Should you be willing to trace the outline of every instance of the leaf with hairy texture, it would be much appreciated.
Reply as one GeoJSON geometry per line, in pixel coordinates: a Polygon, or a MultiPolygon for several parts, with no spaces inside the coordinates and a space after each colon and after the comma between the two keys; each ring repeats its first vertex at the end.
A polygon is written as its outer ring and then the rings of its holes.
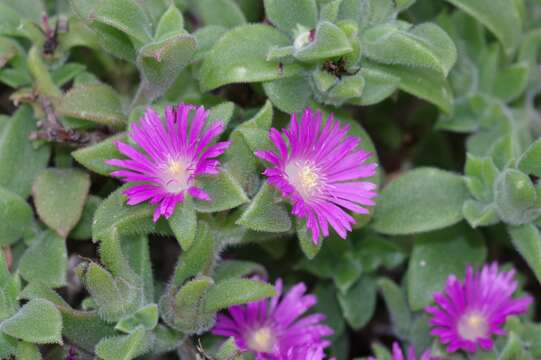
{"type": "Polygon", "coordinates": [[[152,97],[157,97],[163,94],[167,90],[190,61],[196,49],[196,42],[194,37],[182,31],[165,39],[148,43],[139,50],[137,58],[137,65],[143,77],[142,84],[152,97]]]}
{"type": "Polygon", "coordinates": [[[58,100],[58,109],[59,114],[87,120],[103,125],[111,126],[117,128],[123,127],[127,121],[127,118],[123,112],[120,98],[116,91],[108,85],[102,84],[90,84],[83,85],[73,88],[58,100]]]}
{"type": "Polygon", "coordinates": [[[284,203],[276,203],[277,194],[274,188],[265,183],[260,189],[248,207],[243,213],[236,223],[256,231],[275,232],[285,232],[291,229],[292,223],[287,209],[284,203]]]}
{"type": "Polygon", "coordinates": [[[461,223],[452,227],[420,235],[416,239],[408,268],[408,297],[410,306],[414,310],[420,310],[431,303],[434,292],[443,290],[449,275],[454,274],[460,279],[463,275],[468,264],[474,266],[483,264],[486,257],[487,251],[484,240],[478,232],[461,223]]]}
{"type": "Polygon", "coordinates": [[[33,188],[33,196],[38,214],[43,222],[53,229],[60,235],[65,238],[78,222],[81,216],[90,186],[90,179],[87,173],[73,169],[55,169],[51,168],[43,171],[38,177],[34,183],[33,188]]]}
{"type": "Polygon", "coordinates": [[[30,134],[36,130],[35,120],[32,114],[32,110],[27,106],[22,106],[12,117],[3,121],[4,125],[0,131],[0,185],[24,198],[28,197],[31,192],[31,186],[37,176],[47,165],[50,155],[50,148],[47,144],[36,148],[32,145],[29,139],[30,134]]]}
{"type": "Polygon", "coordinates": [[[501,0],[446,0],[475,18],[489,29],[503,45],[506,53],[510,55],[518,45],[521,37],[522,20],[515,1],[501,0]]]}
{"type": "Polygon", "coordinates": [[[410,326],[411,326],[412,316],[411,312],[409,308],[405,294],[401,288],[393,281],[387,278],[378,279],[377,285],[382,294],[388,311],[389,311],[394,333],[401,337],[407,336],[410,326]]]}
{"type": "Polygon", "coordinates": [[[95,347],[101,339],[110,337],[116,334],[112,324],[108,324],[99,317],[96,311],[84,311],[74,310],[65,306],[58,306],[59,309],[62,315],[63,325],[62,334],[72,343],[90,353],[94,352],[95,347]]]}
{"type": "Polygon", "coordinates": [[[311,96],[311,89],[308,80],[306,79],[306,75],[299,74],[288,78],[264,82],[263,86],[265,93],[269,99],[277,108],[287,113],[301,112],[307,105],[309,99],[311,96]]]}
{"type": "Polygon", "coordinates": [[[449,226],[458,222],[463,219],[462,206],[469,195],[462,176],[434,168],[419,168],[406,173],[390,183],[385,187],[378,198],[372,225],[377,232],[388,234],[409,234],[430,231],[449,226]]]}
{"type": "Polygon", "coordinates": [[[59,311],[52,302],[42,299],[33,299],[26,304],[14,315],[8,319],[4,320],[0,325],[0,331],[8,335],[31,343],[40,344],[51,344],[55,343],[62,344],[62,338],[61,334],[62,326],[62,317],[59,311]]]}
{"type": "Polygon", "coordinates": [[[261,24],[251,24],[237,27],[224,34],[216,43],[203,62],[200,72],[200,79],[202,90],[207,91],[223,85],[234,83],[259,82],[289,77],[300,71],[300,66],[295,64],[284,64],[280,66],[278,62],[267,61],[267,55],[270,47],[282,47],[289,44],[289,38],[274,28],[261,24]]]}
{"type": "Polygon", "coordinates": [[[276,291],[272,285],[256,280],[234,278],[230,278],[218,283],[209,290],[206,297],[205,310],[208,312],[215,312],[229,307],[233,305],[243,304],[274,296],[276,295],[276,291]]]}
{"type": "Polygon", "coordinates": [[[245,17],[242,11],[234,0],[198,0],[196,4],[196,10],[200,16],[204,24],[208,26],[209,25],[221,26],[227,28],[233,28],[246,23],[245,17]]]}
{"type": "Polygon", "coordinates": [[[127,137],[123,132],[114,136],[108,138],[96,144],[76,150],[71,154],[76,161],[90,170],[101,175],[108,176],[113,171],[117,169],[117,167],[106,164],[106,161],[112,159],[118,159],[123,158],[123,155],[119,152],[114,144],[115,141],[127,142],[127,137]]]}
{"type": "Polygon", "coordinates": [[[146,233],[155,229],[155,225],[152,221],[153,208],[147,203],[131,206],[125,204],[126,198],[122,193],[126,187],[121,187],[114,192],[100,204],[95,213],[92,228],[92,236],[94,240],[100,240],[115,233],[130,234],[146,233]]]}
{"type": "Polygon", "coordinates": [[[373,69],[394,78],[400,79],[397,87],[404,91],[427,101],[437,106],[446,114],[451,114],[453,111],[453,93],[446,79],[439,73],[427,68],[416,67],[409,67],[401,65],[388,65],[369,62],[368,65],[373,69]]]}
{"type": "Polygon", "coordinates": [[[215,176],[208,176],[200,177],[197,181],[200,187],[208,193],[211,200],[209,201],[195,200],[195,208],[200,212],[215,212],[222,211],[234,208],[242,204],[246,203],[249,199],[240,185],[227,169],[221,169],[220,173],[215,176]]]}
{"type": "Polygon", "coordinates": [[[182,204],[177,204],[175,211],[172,216],[168,220],[171,228],[177,240],[184,251],[188,250],[191,246],[196,237],[197,221],[197,217],[192,197],[186,197],[182,204]]]}
{"type": "Polygon", "coordinates": [[[37,239],[33,240],[32,244],[25,252],[21,258],[19,264],[19,270],[23,278],[29,282],[38,282],[54,288],[64,286],[66,283],[67,263],[68,265],[66,244],[64,239],[51,231],[47,231],[40,234],[37,239]]]}
{"type": "Polygon", "coordinates": [[[370,320],[374,313],[376,302],[376,282],[370,277],[364,276],[345,293],[338,293],[338,300],[344,316],[349,325],[356,330],[363,328],[370,320]]]}
{"type": "Polygon", "coordinates": [[[29,204],[16,194],[0,186],[0,213],[2,221],[0,221],[0,245],[8,245],[13,243],[23,236],[32,223],[33,215],[32,209],[29,204]]]}
{"type": "Polygon", "coordinates": [[[508,229],[514,247],[526,261],[540,283],[541,283],[541,234],[538,228],[532,224],[524,224],[526,225],[514,226],[509,226],[508,229]]]}
{"type": "Polygon", "coordinates": [[[541,139],[538,139],[532,143],[521,156],[518,161],[518,168],[525,173],[533,175],[541,178],[541,161],[538,160],[541,159],[541,139]]]}
{"type": "Polygon", "coordinates": [[[144,326],[140,326],[128,335],[115,336],[102,339],[96,346],[95,352],[101,359],[108,360],[130,360],[140,356],[150,351],[152,344],[152,340],[145,330],[144,326]]]}
{"type": "Polygon", "coordinates": [[[307,29],[311,29],[315,27],[317,22],[317,5],[315,0],[298,0],[294,1],[286,0],[264,0],[265,11],[266,15],[272,24],[273,24],[279,29],[287,33],[292,33],[299,25],[307,29]]]}
{"type": "Polygon", "coordinates": [[[440,72],[446,77],[457,59],[457,50],[451,38],[438,26],[434,24],[427,23],[412,27],[408,24],[401,22],[391,22],[378,25],[371,28],[364,32],[362,36],[363,54],[372,60],[387,64],[398,64],[410,67],[423,67],[433,69],[440,72]]]}

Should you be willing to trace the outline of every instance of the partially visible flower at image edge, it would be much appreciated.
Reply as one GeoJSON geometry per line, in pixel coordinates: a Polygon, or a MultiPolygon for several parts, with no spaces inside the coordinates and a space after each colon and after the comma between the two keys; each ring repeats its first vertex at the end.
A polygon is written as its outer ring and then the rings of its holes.
{"type": "Polygon", "coordinates": [[[441,342],[446,345],[448,352],[454,352],[460,349],[471,352],[476,352],[479,347],[485,350],[491,350],[493,346],[492,335],[506,335],[503,326],[508,316],[521,314],[526,312],[533,299],[529,296],[513,299],[512,296],[517,287],[517,283],[514,279],[514,270],[500,272],[497,263],[485,264],[480,270],[474,271],[471,265],[467,267],[464,281],[462,282],[453,275],[449,277],[444,291],[433,294],[436,306],[427,307],[426,311],[433,316],[430,322],[433,327],[431,334],[438,336],[441,342]]]}
{"type": "Polygon", "coordinates": [[[140,147],[142,152],[119,140],[115,144],[119,151],[129,159],[108,159],[107,164],[123,168],[110,174],[132,185],[123,192],[128,198],[127,205],[134,205],[147,201],[156,206],[153,217],[155,223],[161,215],[168,218],[173,214],[177,204],[182,203],[187,195],[197,199],[211,201],[209,195],[202,189],[195,185],[195,179],[201,175],[215,175],[219,173],[219,161],[215,158],[221,155],[229,146],[230,142],[211,143],[224,131],[224,125],[220,120],[207,125],[208,111],[204,108],[186,104],[179,104],[176,108],[168,106],[165,110],[165,123],[152,108],[148,108],[139,123],[133,123],[128,134],[132,141],[140,147]],[[191,111],[195,111],[190,125],[189,118],[191,111]]]}
{"type": "MultiPolygon", "coordinates": [[[[411,346],[409,347],[407,353],[407,358],[402,350],[400,346],[397,342],[394,342],[392,348],[392,360],[416,360],[415,349],[411,346]]],[[[441,360],[438,358],[432,356],[430,351],[428,350],[421,355],[420,360],[441,360]]],[[[368,357],[368,360],[379,360],[374,357],[368,357]]]]}
{"type": "Polygon", "coordinates": [[[344,239],[352,229],[352,225],[357,221],[346,210],[361,214],[368,214],[369,210],[365,207],[375,205],[373,198],[377,196],[375,183],[361,180],[374,176],[378,165],[365,163],[373,154],[359,147],[360,141],[358,137],[348,136],[349,125],[342,126],[332,115],[324,122],[320,111],[314,112],[306,108],[299,122],[296,115],[292,113],[289,126],[280,132],[272,127],[268,136],[276,148],[277,152],[262,150],[256,151],[256,156],[270,163],[263,174],[268,177],[268,183],[280,191],[283,197],[291,201],[293,215],[306,220],[306,225],[312,235],[313,242],[318,245],[320,236],[329,237],[329,224],[344,239]]]}
{"type": "Polygon", "coordinates": [[[325,315],[317,313],[304,316],[307,311],[316,304],[317,300],[314,295],[306,294],[306,286],[302,283],[298,283],[284,294],[282,280],[278,279],[275,284],[277,295],[271,298],[242,305],[231,306],[228,310],[228,314],[218,314],[216,324],[211,333],[215,335],[234,338],[239,349],[255,354],[257,360],[322,360],[324,355],[323,350],[331,344],[325,337],[333,334],[333,329],[321,323],[325,320],[325,315]]]}

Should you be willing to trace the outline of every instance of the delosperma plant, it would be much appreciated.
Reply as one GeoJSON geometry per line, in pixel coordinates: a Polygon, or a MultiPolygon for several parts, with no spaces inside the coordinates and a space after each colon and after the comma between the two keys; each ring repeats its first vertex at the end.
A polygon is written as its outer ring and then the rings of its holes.
{"type": "Polygon", "coordinates": [[[541,360],[541,108],[541,2],[537,0],[0,0],[0,359],[103,360],[160,359],[205,360],[541,360]]]}

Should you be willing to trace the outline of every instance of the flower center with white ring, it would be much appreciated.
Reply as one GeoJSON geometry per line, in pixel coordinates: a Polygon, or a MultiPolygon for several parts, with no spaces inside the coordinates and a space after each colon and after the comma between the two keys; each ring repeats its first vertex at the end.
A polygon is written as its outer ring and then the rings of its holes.
{"type": "Polygon", "coordinates": [[[489,330],[489,325],[487,321],[485,316],[476,312],[468,313],[461,317],[458,323],[458,331],[461,337],[467,340],[474,341],[480,338],[487,338],[489,330]]]}
{"type": "Polygon", "coordinates": [[[247,335],[247,343],[250,349],[257,352],[264,352],[269,353],[273,351],[276,342],[276,338],[272,331],[269,327],[262,327],[247,335]]]}
{"type": "Polygon", "coordinates": [[[188,164],[184,161],[180,159],[176,159],[174,160],[170,160],[166,165],[162,173],[162,182],[167,192],[172,193],[179,193],[185,190],[189,187],[188,181],[189,177],[189,173],[188,164]]]}
{"type": "Polygon", "coordinates": [[[305,200],[309,199],[319,189],[321,182],[321,177],[316,167],[312,164],[308,162],[297,161],[293,161],[286,165],[285,170],[289,183],[296,189],[305,200]]]}

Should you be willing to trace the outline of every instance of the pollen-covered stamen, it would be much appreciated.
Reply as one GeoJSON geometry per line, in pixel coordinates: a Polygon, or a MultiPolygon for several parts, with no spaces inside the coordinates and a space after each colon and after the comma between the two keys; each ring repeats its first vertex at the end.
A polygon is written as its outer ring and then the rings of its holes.
{"type": "Polygon", "coordinates": [[[314,165],[309,162],[303,161],[293,161],[285,166],[285,172],[289,182],[299,193],[305,200],[310,199],[318,190],[323,180],[319,170],[314,165]]]}
{"type": "Polygon", "coordinates": [[[179,193],[187,189],[189,186],[190,173],[189,164],[185,161],[181,159],[170,159],[167,163],[162,173],[162,181],[165,188],[168,192],[173,193],[179,193]]]}
{"type": "Polygon", "coordinates": [[[481,338],[486,338],[489,334],[489,325],[485,316],[477,312],[471,312],[466,314],[459,320],[458,325],[458,331],[461,336],[466,340],[475,341],[481,338]]]}
{"type": "Polygon", "coordinates": [[[247,339],[247,343],[249,347],[252,351],[263,352],[267,353],[272,352],[276,342],[276,338],[272,331],[269,327],[261,327],[248,334],[247,339]]]}

